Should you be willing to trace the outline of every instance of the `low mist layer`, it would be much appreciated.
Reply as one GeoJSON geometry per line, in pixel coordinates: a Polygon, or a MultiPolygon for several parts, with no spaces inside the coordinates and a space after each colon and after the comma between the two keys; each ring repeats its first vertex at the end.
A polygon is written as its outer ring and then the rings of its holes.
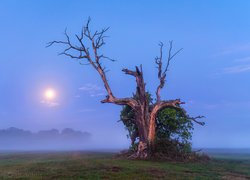
{"type": "Polygon", "coordinates": [[[91,138],[91,134],[87,132],[77,131],[70,128],[66,128],[61,131],[55,129],[47,130],[43,130],[36,133],[29,131],[20,129],[13,127],[6,129],[0,129],[0,150],[74,150],[85,149],[91,138]]]}

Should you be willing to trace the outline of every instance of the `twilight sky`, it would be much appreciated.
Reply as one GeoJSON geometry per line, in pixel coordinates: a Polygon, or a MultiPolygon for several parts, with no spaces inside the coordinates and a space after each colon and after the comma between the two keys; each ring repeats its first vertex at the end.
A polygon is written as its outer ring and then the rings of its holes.
{"type": "Polygon", "coordinates": [[[141,0],[128,0],[124,1],[110,0],[74,0],[68,1],[56,0],[52,1],[48,0],[35,1],[31,0],[0,0],[0,7],[0,117],[0,129],[7,128],[12,126],[34,131],[55,128],[61,129],[68,127],[78,130],[91,132],[101,148],[107,141],[116,148],[127,147],[128,142],[122,123],[117,123],[121,107],[110,104],[102,104],[98,101],[103,99],[105,95],[101,80],[95,71],[89,66],[82,66],[77,62],[66,57],[57,55],[63,48],[59,46],[45,48],[48,41],[65,39],[63,33],[66,27],[70,35],[78,34],[89,15],[92,19],[91,28],[94,30],[109,26],[107,44],[103,50],[106,55],[118,60],[117,62],[107,62],[106,66],[110,70],[107,74],[111,86],[115,95],[119,97],[131,96],[135,86],[134,79],[120,72],[123,67],[132,68],[136,65],[143,64],[147,89],[153,93],[158,82],[154,59],[158,54],[159,49],[157,45],[162,40],[167,46],[168,40],[174,40],[174,49],[185,48],[172,63],[168,74],[166,86],[161,95],[166,99],[174,99],[179,98],[186,103],[185,107],[191,116],[202,115],[206,116],[206,127],[195,126],[193,137],[193,146],[198,147],[217,147],[250,148],[250,24],[250,1],[237,0],[220,1],[214,0],[205,1],[193,0],[188,1],[180,0],[173,1],[167,0],[149,1],[141,0]],[[47,88],[55,89],[56,94],[55,99],[49,101],[45,99],[44,94],[47,88]]]}

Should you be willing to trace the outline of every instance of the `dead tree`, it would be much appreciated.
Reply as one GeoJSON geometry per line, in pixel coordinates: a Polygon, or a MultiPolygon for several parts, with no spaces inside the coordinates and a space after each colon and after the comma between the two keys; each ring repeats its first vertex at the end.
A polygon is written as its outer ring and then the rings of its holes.
{"type": "MultiPolygon", "coordinates": [[[[115,61],[99,52],[100,48],[105,45],[105,34],[109,28],[105,28],[100,31],[91,32],[89,27],[90,21],[90,17],[79,35],[75,35],[77,43],[72,43],[71,39],[65,30],[66,41],[53,41],[48,43],[48,47],[54,44],[62,44],[66,47],[64,51],[59,54],[68,56],[74,59],[79,60],[83,63],[91,66],[97,71],[101,78],[103,82],[105,88],[107,92],[107,95],[105,99],[100,102],[105,103],[111,103],[119,105],[128,105],[134,110],[135,114],[135,121],[138,128],[139,140],[138,150],[134,155],[134,157],[139,158],[148,158],[154,148],[154,142],[156,134],[156,118],[157,114],[162,108],[169,107],[181,109],[186,116],[190,118],[186,113],[185,110],[180,107],[180,104],[185,104],[179,100],[181,99],[169,100],[161,100],[161,95],[160,93],[165,84],[166,80],[166,74],[168,70],[171,61],[182,49],[172,53],[172,40],[169,44],[168,56],[166,60],[166,64],[163,68],[163,43],[159,43],[160,49],[160,56],[155,58],[155,62],[157,66],[158,70],[158,74],[159,84],[156,90],[156,101],[153,105],[148,102],[148,100],[144,82],[142,65],[135,67],[135,70],[123,69],[122,70],[125,74],[130,75],[134,77],[136,81],[136,93],[137,98],[125,97],[127,98],[119,98],[113,94],[112,90],[107,80],[104,66],[102,65],[102,61],[106,59],[106,60],[115,61]]],[[[202,122],[198,122],[196,119],[202,116],[197,116],[199,117],[192,118],[196,123],[202,124],[202,122]]]]}

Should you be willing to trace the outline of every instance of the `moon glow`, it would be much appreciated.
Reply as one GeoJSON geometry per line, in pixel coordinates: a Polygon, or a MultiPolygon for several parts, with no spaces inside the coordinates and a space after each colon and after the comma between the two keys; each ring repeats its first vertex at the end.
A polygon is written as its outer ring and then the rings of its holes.
{"type": "Polygon", "coordinates": [[[54,89],[50,88],[49,88],[45,90],[44,95],[47,100],[52,100],[56,97],[56,93],[54,89]]]}

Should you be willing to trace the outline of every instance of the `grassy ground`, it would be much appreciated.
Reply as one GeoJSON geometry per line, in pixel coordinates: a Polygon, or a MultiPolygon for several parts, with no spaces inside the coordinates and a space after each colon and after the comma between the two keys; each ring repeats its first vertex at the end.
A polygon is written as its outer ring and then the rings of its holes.
{"type": "Polygon", "coordinates": [[[248,159],[234,160],[218,158],[206,163],[185,163],[163,162],[157,162],[137,160],[121,160],[114,158],[112,153],[99,153],[77,152],[31,152],[15,153],[0,153],[0,179],[13,179],[17,178],[28,179],[130,179],[128,180],[137,179],[141,179],[145,180],[150,179],[230,179],[234,180],[241,179],[250,179],[250,160],[248,159]]]}

